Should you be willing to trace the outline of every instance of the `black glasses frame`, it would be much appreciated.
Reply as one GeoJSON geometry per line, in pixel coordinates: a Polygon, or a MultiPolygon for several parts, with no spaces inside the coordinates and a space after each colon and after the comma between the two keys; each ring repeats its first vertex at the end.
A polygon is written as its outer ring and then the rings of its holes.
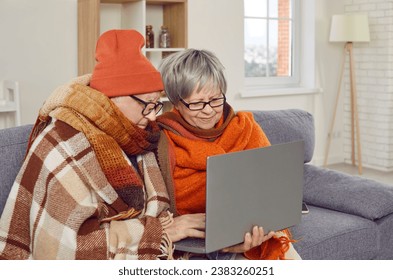
{"type": "Polygon", "coordinates": [[[136,97],[137,96],[130,95],[130,97],[144,105],[144,107],[142,110],[142,115],[145,116],[149,115],[153,110],[155,111],[156,115],[160,112],[163,107],[164,104],[162,102],[158,101],[156,103],[152,102],[147,102],[141,99],[136,97]],[[152,104],[155,106],[153,107],[147,111],[146,112],[147,107],[151,104],[152,104]]]}
{"type": "Polygon", "coordinates": [[[201,102],[194,102],[188,103],[181,98],[180,99],[180,100],[189,110],[194,111],[199,111],[203,110],[206,106],[207,105],[208,105],[212,108],[216,108],[224,105],[226,101],[226,97],[222,92],[222,97],[218,98],[215,98],[207,102],[199,101],[201,102]],[[220,100],[223,99],[223,103],[219,105],[213,106],[212,107],[211,102],[218,101],[216,100],[220,100]],[[191,105],[195,105],[197,104],[203,104],[202,108],[198,109],[191,109],[190,107],[191,105]]]}

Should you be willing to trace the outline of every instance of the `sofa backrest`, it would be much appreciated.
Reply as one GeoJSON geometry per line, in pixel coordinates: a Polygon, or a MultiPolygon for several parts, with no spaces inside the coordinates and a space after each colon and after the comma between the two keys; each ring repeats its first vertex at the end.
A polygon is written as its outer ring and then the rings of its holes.
{"type": "Polygon", "coordinates": [[[311,161],[313,155],[315,143],[314,124],[313,116],[309,113],[305,111],[297,109],[289,109],[287,110],[257,111],[252,111],[255,119],[259,124],[272,144],[286,143],[300,140],[304,140],[304,151],[305,149],[304,162],[306,163],[311,161]]]}
{"type": "Polygon", "coordinates": [[[3,211],[8,195],[22,164],[26,151],[29,135],[32,129],[32,125],[25,125],[17,127],[4,129],[0,130],[0,216],[3,211]]]}

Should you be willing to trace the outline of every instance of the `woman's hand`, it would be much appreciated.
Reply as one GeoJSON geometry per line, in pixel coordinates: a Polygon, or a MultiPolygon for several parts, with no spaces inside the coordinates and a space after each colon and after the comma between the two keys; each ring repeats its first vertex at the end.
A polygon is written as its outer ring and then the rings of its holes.
{"type": "Polygon", "coordinates": [[[190,237],[205,238],[205,213],[200,213],[198,214],[188,214],[175,217],[173,223],[167,228],[165,230],[172,242],[176,242],[185,238],[190,237]]]}
{"type": "Polygon", "coordinates": [[[238,253],[242,253],[247,251],[254,247],[261,245],[264,242],[268,240],[272,237],[274,236],[275,232],[271,231],[266,236],[262,227],[254,226],[253,231],[252,229],[252,234],[248,232],[248,233],[245,234],[244,243],[239,244],[231,247],[225,248],[222,250],[223,252],[238,253]]]}

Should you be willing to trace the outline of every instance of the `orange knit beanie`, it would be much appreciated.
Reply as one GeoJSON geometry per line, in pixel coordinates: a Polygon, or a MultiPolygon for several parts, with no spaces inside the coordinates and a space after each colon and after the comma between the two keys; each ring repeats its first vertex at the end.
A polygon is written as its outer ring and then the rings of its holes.
{"type": "Polygon", "coordinates": [[[111,30],[102,34],[97,42],[96,49],[96,57],[97,63],[93,71],[90,86],[95,89],[110,97],[123,96],[147,93],[159,91],[164,89],[160,73],[141,52],[141,49],[144,45],[144,39],[142,35],[134,30],[111,30]]]}

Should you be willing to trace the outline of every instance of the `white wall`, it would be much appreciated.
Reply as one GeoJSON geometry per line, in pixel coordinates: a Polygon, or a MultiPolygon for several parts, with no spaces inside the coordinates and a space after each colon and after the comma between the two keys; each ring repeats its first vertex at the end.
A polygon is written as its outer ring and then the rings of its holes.
{"type": "MultiPolygon", "coordinates": [[[[356,78],[357,98],[359,116],[361,156],[363,166],[369,167],[385,171],[393,171],[393,54],[393,1],[379,0],[348,1],[345,5],[345,13],[360,13],[368,15],[370,31],[370,42],[366,43],[354,42],[354,58],[356,78]]],[[[351,156],[351,117],[350,86],[349,72],[347,68],[344,90],[345,95],[344,118],[344,150],[345,162],[352,163],[351,156]]],[[[355,159],[359,158],[358,153],[355,153],[355,159]]]]}
{"type": "MultiPolygon", "coordinates": [[[[316,101],[313,115],[315,116],[317,150],[314,158],[317,164],[322,164],[325,154],[327,137],[333,117],[333,113],[338,89],[339,75],[339,70],[343,55],[343,46],[339,44],[332,44],[328,42],[330,30],[330,22],[332,14],[339,14],[343,13],[344,6],[341,0],[325,1],[317,1],[316,8],[316,75],[317,83],[323,90],[321,95],[315,97],[316,101]]],[[[342,117],[343,99],[339,98],[333,133],[334,138],[331,139],[330,150],[328,157],[330,163],[343,162],[343,137],[342,133],[343,127],[342,117]]]]}
{"type": "Polygon", "coordinates": [[[77,0],[0,0],[0,82],[7,79],[19,81],[21,98],[21,115],[23,124],[34,122],[38,111],[44,101],[57,86],[66,82],[77,74],[77,0]]]}
{"type": "MultiPolygon", "coordinates": [[[[316,17],[316,79],[319,87],[323,88],[323,92],[315,95],[302,95],[273,97],[241,98],[239,93],[243,86],[243,42],[242,18],[243,0],[188,0],[189,47],[209,49],[216,53],[225,66],[229,85],[228,92],[228,100],[236,110],[246,110],[261,109],[268,110],[292,108],[300,108],[310,112],[315,116],[316,132],[316,148],[314,156],[314,163],[321,163],[324,155],[326,132],[332,113],[338,78],[338,66],[341,60],[342,50],[340,46],[328,43],[328,37],[331,14],[344,12],[342,0],[323,0],[315,1],[316,17]]],[[[77,74],[77,0],[1,0],[0,5],[0,33],[2,37],[0,41],[0,80],[13,79],[20,80],[22,105],[22,123],[33,123],[42,103],[55,87],[66,82],[77,74]]],[[[336,139],[332,144],[329,158],[333,161],[342,161],[342,139],[336,139]]],[[[338,124],[338,132],[343,128],[338,124]]]]}

